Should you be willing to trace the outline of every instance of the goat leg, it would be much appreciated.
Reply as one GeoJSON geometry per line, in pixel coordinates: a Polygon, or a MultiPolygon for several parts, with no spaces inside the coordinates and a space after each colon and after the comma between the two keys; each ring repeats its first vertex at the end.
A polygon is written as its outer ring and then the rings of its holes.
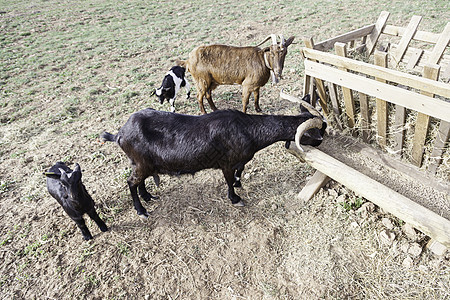
{"type": "Polygon", "coordinates": [[[140,202],[137,189],[140,182],[132,174],[128,179],[127,181],[130,191],[133,200],[133,204],[137,212],[137,214],[146,218],[148,217],[148,213],[144,207],[143,207],[141,202],[140,202]]]}
{"type": "Polygon", "coordinates": [[[139,195],[143,198],[144,201],[148,202],[153,199],[158,199],[158,197],[154,196],[151,195],[147,190],[145,186],[145,181],[143,180],[138,186],[139,195]]]}
{"type": "Polygon", "coordinates": [[[233,185],[235,181],[234,172],[234,170],[223,169],[222,171],[223,173],[228,186],[228,197],[231,201],[234,206],[243,206],[245,205],[241,198],[235,193],[233,185]]]}
{"type": "Polygon", "coordinates": [[[209,105],[214,112],[215,110],[216,112],[217,108],[213,102],[212,97],[211,90],[208,90],[206,93],[206,98],[208,102],[209,105]]]}
{"type": "Polygon", "coordinates": [[[190,99],[190,85],[188,81],[185,81],[185,88],[187,95],[186,94],[186,99],[190,99]]]}
{"type": "Polygon", "coordinates": [[[104,232],[108,231],[108,227],[107,226],[104,222],[99,216],[94,208],[93,209],[87,212],[87,213],[91,219],[95,222],[102,232],[104,232]]]}
{"type": "Polygon", "coordinates": [[[249,100],[251,92],[247,86],[243,86],[242,96],[243,112],[246,113],[247,107],[249,103],[249,100]]]}
{"type": "Polygon", "coordinates": [[[205,91],[202,90],[197,87],[198,91],[198,96],[197,94],[199,106],[202,113],[202,114],[206,114],[206,110],[205,110],[203,102],[203,98],[205,94],[205,91]]]}
{"type": "Polygon", "coordinates": [[[242,173],[244,169],[244,165],[237,167],[234,177],[234,187],[242,187],[241,180],[242,173]]]}
{"type": "Polygon", "coordinates": [[[77,218],[71,218],[74,220],[81,232],[84,240],[89,240],[93,238],[85,223],[85,220],[81,217],[77,218]]]}
{"type": "Polygon", "coordinates": [[[259,94],[260,89],[258,88],[256,89],[255,89],[253,93],[254,97],[255,108],[256,112],[260,112],[262,111],[259,105],[259,101],[260,93],[259,94]]]}

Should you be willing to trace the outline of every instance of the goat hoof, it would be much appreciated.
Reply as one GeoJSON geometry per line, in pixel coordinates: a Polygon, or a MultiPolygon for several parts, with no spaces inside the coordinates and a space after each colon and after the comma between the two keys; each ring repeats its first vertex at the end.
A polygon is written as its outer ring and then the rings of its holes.
{"type": "Polygon", "coordinates": [[[236,181],[233,186],[236,187],[242,187],[242,185],[240,181],[236,181]]]}
{"type": "Polygon", "coordinates": [[[91,240],[93,238],[92,235],[84,235],[83,238],[85,241],[91,240]]]}
{"type": "Polygon", "coordinates": [[[139,216],[144,219],[147,219],[149,216],[148,212],[146,210],[142,212],[138,212],[138,216],[139,216]]]}
{"type": "Polygon", "coordinates": [[[233,203],[233,206],[238,207],[244,207],[245,205],[245,204],[242,200],[236,203],[233,203]]]}
{"type": "Polygon", "coordinates": [[[108,231],[108,227],[105,225],[106,226],[101,226],[100,229],[103,233],[104,232],[108,231]]]}
{"type": "Polygon", "coordinates": [[[146,202],[148,202],[152,200],[152,199],[156,200],[160,198],[156,196],[152,196],[151,194],[147,194],[145,195],[141,195],[142,199],[146,202]]]}

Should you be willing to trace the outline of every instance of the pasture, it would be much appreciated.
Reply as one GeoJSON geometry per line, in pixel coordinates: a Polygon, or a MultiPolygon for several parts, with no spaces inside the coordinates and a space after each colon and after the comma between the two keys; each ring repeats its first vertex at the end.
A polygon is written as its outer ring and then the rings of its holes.
{"type": "MultiPolygon", "coordinates": [[[[396,0],[290,1],[163,1],[24,1],[0,0],[0,299],[445,299],[450,297],[450,254],[437,257],[424,248],[427,238],[419,233],[412,239],[406,235],[402,221],[366,204],[365,200],[332,181],[308,203],[300,203],[295,196],[314,171],[286,152],[282,142],[260,151],[244,170],[241,189],[236,190],[248,205],[243,208],[233,207],[226,196],[226,184],[219,170],[204,170],[192,176],[162,176],[159,188],[149,179],[146,187],[160,199],[144,204],[150,215],[148,219],[140,218],[133,207],[126,180],[130,172],[128,159],[116,145],[100,143],[99,135],[104,129],[115,134],[132,113],[147,107],[169,111],[169,103],[160,104],[151,94],[177,59],[185,59],[197,45],[219,43],[241,46],[258,44],[270,33],[296,37],[286,56],[283,78],[276,87],[268,83],[261,90],[260,104],[264,114],[298,114],[299,107],[279,97],[280,88],[294,95],[301,96],[303,77],[303,64],[300,52],[303,35],[322,40],[374,22],[382,9],[391,12],[391,20],[399,25],[407,24],[412,15],[423,15],[421,29],[440,33],[449,19],[450,4],[446,1],[423,0],[401,1],[396,0]],[[83,182],[96,203],[97,210],[110,229],[103,234],[90,219],[84,218],[95,239],[84,242],[78,229],[46,190],[44,172],[57,161],[65,161],[70,167],[79,162],[83,171],[83,182]],[[380,234],[389,226],[396,240],[386,244],[380,234]]],[[[221,86],[213,92],[213,99],[219,109],[241,109],[241,86],[221,86]]],[[[200,114],[192,77],[186,76],[192,85],[191,99],[185,99],[183,89],[174,105],[178,113],[200,114]]],[[[256,113],[251,100],[247,113],[256,113]]]]}

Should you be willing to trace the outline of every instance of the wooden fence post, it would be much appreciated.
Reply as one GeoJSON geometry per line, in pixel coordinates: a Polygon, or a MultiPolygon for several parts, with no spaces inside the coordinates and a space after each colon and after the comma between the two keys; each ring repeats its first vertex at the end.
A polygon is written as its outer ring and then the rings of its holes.
{"type": "MultiPolygon", "coordinates": [[[[349,128],[354,128],[355,124],[355,110],[353,94],[351,89],[344,87],[342,87],[342,89],[343,95],[347,118],[349,128]]],[[[342,43],[335,43],[335,48],[336,54],[340,56],[345,57],[347,56],[346,44],[342,43]]],[[[346,68],[341,67],[341,68],[338,69],[348,72],[346,68]]]]}
{"type": "Polygon", "coordinates": [[[392,54],[392,58],[394,61],[394,65],[396,68],[402,59],[407,49],[410,42],[414,36],[418,28],[419,24],[423,17],[419,16],[413,16],[404,33],[397,47],[393,53],[392,54]]]}
{"type": "MultiPolygon", "coordinates": [[[[387,111],[388,111],[387,102],[383,100],[377,98],[376,101],[377,125],[378,142],[381,147],[385,148],[387,144],[387,120],[388,116],[387,111]]],[[[374,57],[375,65],[383,67],[387,67],[387,53],[385,52],[376,51],[374,57]]],[[[384,83],[387,81],[380,78],[376,78],[376,80],[384,83]]]]}
{"type": "MultiPolygon", "coordinates": [[[[325,118],[329,118],[328,117],[327,96],[324,85],[323,81],[317,78],[316,77],[315,81],[317,89],[320,99],[320,104],[322,108],[322,112],[325,118]]],[[[303,40],[305,44],[306,47],[309,48],[313,49],[314,47],[314,43],[312,38],[304,38],[303,40]]],[[[309,92],[312,93],[312,91],[309,92]]]]}
{"type": "Polygon", "coordinates": [[[375,50],[375,46],[386,24],[387,20],[389,16],[389,12],[383,11],[382,11],[372,31],[368,37],[366,45],[367,45],[367,53],[369,57],[373,52],[375,50]]]}
{"type": "MultiPolygon", "coordinates": [[[[413,141],[413,145],[411,157],[411,162],[416,166],[420,167],[422,163],[425,141],[427,135],[430,119],[428,115],[422,113],[418,113],[416,123],[414,136],[413,141]]],[[[434,80],[438,79],[439,75],[440,65],[425,65],[423,77],[434,80]]],[[[430,97],[434,97],[434,94],[427,92],[421,92],[421,93],[430,97]]]]}

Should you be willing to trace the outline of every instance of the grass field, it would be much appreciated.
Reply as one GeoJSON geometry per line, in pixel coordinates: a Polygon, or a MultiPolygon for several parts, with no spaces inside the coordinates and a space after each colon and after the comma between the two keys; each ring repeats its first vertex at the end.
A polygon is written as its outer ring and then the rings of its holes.
{"type": "MultiPolygon", "coordinates": [[[[313,170],[285,152],[282,144],[276,144],[258,153],[246,168],[242,189],[237,191],[249,205],[241,210],[231,207],[226,196],[226,185],[219,171],[209,170],[187,177],[162,176],[162,184],[158,189],[149,181],[148,186],[161,199],[145,205],[150,214],[149,220],[139,219],[132,205],[126,181],[130,171],[128,161],[118,147],[99,143],[98,136],[104,129],[114,133],[126,121],[131,113],[147,107],[169,111],[168,103],[161,105],[150,94],[177,59],[185,59],[193,48],[201,44],[220,43],[239,45],[256,45],[272,32],[297,37],[286,58],[284,77],[277,88],[267,84],[262,90],[260,104],[265,114],[296,114],[299,108],[278,97],[280,87],[296,95],[302,91],[303,65],[300,53],[302,36],[312,36],[317,41],[373,23],[383,9],[391,12],[390,23],[406,25],[412,15],[423,15],[420,29],[440,33],[450,18],[450,3],[441,0],[383,1],[345,0],[341,1],[224,1],[216,3],[201,0],[193,1],[20,1],[0,0],[0,299],[450,299],[450,257],[435,257],[428,252],[412,257],[412,266],[407,268],[402,264],[409,255],[400,249],[409,242],[401,233],[401,220],[395,220],[396,245],[386,246],[377,237],[383,227],[380,220],[384,215],[380,211],[367,218],[361,218],[352,207],[345,209],[339,199],[345,199],[345,203],[357,203],[361,199],[334,183],[308,204],[299,204],[294,197],[313,170]],[[95,237],[92,241],[84,242],[77,228],[47,192],[43,172],[60,159],[71,165],[77,161],[83,169],[83,180],[111,231],[102,234],[91,220],[86,223],[95,237]]],[[[213,94],[217,108],[241,108],[240,86],[219,87],[213,94]]],[[[200,114],[193,87],[191,99],[178,98],[175,104],[178,113],[200,114]]],[[[248,113],[255,113],[254,106],[250,104],[248,113]]]]}

